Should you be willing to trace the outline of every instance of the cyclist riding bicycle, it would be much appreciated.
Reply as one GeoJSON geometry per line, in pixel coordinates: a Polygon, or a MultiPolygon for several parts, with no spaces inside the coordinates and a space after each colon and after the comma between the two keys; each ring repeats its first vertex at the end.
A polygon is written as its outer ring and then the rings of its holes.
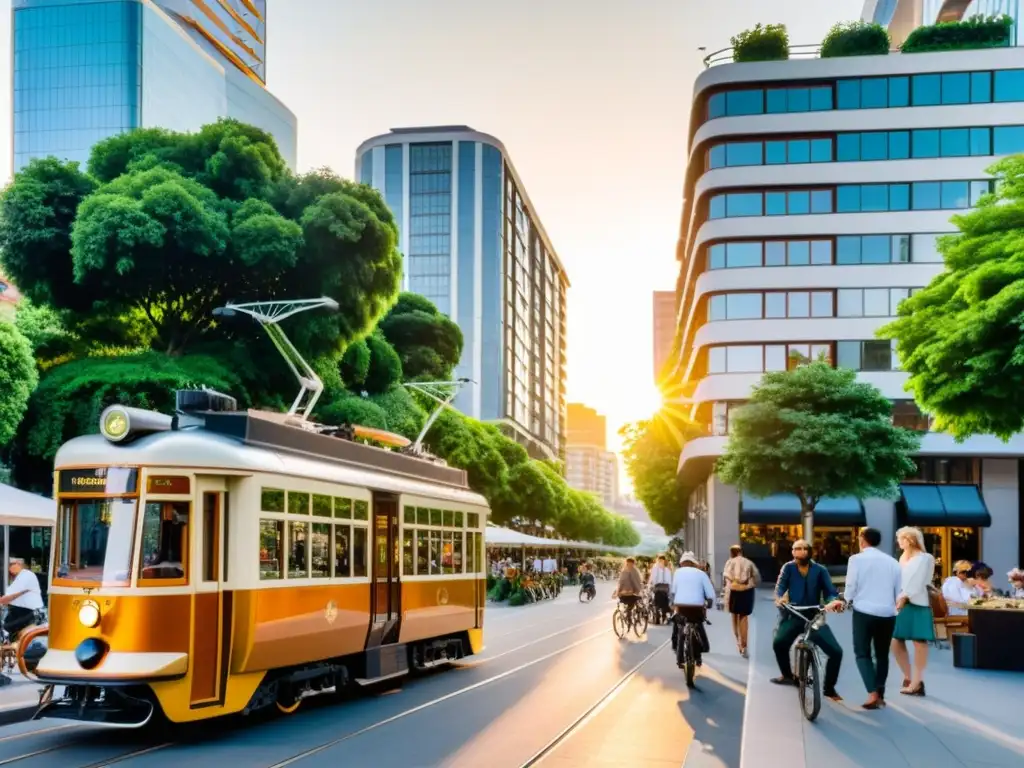
{"type": "Polygon", "coordinates": [[[655,608],[664,615],[669,614],[669,594],[671,590],[672,576],[672,571],[667,564],[667,559],[665,555],[659,555],[651,570],[648,583],[653,591],[655,608]]]}
{"type": "Polygon", "coordinates": [[[643,592],[643,584],[641,576],[636,567],[635,557],[628,557],[619,576],[616,594],[620,602],[632,610],[640,598],[643,592]]]}
{"type": "Polygon", "coordinates": [[[701,666],[703,653],[710,652],[710,645],[704,625],[706,609],[714,604],[715,594],[713,584],[705,571],[701,569],[700,563],[692,552],[685,552],[680,559],[680,567],[674,574],[671,591],[677,617],[673,630],[672,641],[673,650],[677,650],[678,640],[681,630],[680,621],[696,625],[701,643],[701,648],[696,649],[696,665],[701,666]]]}

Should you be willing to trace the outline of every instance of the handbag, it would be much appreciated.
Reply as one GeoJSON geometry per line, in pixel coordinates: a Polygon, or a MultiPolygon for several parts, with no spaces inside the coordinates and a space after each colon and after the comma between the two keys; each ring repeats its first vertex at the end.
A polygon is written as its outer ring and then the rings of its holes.
{"type": "Polygon", "coordinates": [[[945,599],[940,589],[929,583],[927,590],[930,607],[934,618],[944,618],[948,616],[948,607],[945,599]]]}

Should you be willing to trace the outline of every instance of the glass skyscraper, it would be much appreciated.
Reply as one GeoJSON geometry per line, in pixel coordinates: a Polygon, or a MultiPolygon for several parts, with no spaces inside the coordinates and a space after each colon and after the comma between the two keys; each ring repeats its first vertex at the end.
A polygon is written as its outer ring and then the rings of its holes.
{"type": "Polygon", "coordinates": [[[922,25],[929,25],[944,21],[954,21],[975,16],[1009,15],[1015,22],[1011,35],[1011,45],[1024,44],[1018,28],[1024,12],[1024,0],[865,0],[862,16],[864,20],[878,23],[890,29],[895,44],[900,44],[913,29],[922,25]]]}
{"type": "Polygon", "coordinates": [[[12,0],[13,104],[13,169],[17,171],[33,158],[52,155],[85,163],[92,146],[103,138],[139,127],[161,127],[184,132],[226,116],[259,126],[273,135],[288,165],[295,168],[297,151],[297,122],[295,116],[265,88],[266,0],[12,0]]]}
{"type": "Polygon", "coordinates": [[[463,125],[393,130],[363,143],[357,151],[355,178],[380,190],[399,223],[401,251],[405,254],[403,289],[424,295],[459,324],[464,336],[464,351],[456,375],[473,380],[454,403],[466,414],[496,423],[537,457],[562,458],[565,445],[565,299],[569,280],[500,141],[463,125]]]}

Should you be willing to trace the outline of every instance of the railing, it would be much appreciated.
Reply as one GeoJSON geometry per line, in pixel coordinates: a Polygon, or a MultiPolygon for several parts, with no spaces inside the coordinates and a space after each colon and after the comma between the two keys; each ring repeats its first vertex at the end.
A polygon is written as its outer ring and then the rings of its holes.
{"type": "MultiPolygon", "coordinates": [[[[800,58],[820,58],[821,44],[808,44],[806,45],[793,45],[789,47],[789,59],[800,58]]],[[[734,48],[730,47],[712,53],[707,55],[703,60],[705,68],[727,63],[733,63],[734,59],[734,48]]]]}

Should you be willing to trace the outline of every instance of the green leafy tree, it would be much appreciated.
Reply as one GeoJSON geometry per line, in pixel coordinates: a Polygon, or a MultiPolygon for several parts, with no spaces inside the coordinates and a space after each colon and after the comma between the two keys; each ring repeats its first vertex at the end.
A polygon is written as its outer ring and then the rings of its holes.
{"type": "Polygon", "coordinates": [[[908,387],[921,407],[935,417],[936,428],[962,439],[974,434],[994,434],[1006,440],[1024,426],[1024,222],[1024,155],[1003,159],[988,170],[1000,178],[995,193],[982,198],[975,209],[951,218],[961,233],[940,238],[937,243],[946,267],[928,286],[899,304],[899,318],[878,332],[884,337],[896,339],[901,367],[910,373],[908,387]]]}
{"type": "Polygon", "coordinates": [[[15,317],[15,326],[29,341],[34,355],[43,366],[56,358],[69,354],[75,345],[76,339],[75,335],[68,331],[59,313],[47,305],[37,305],[24,297],[18,305],[15,317]]]}
{"type": "Polygon", "coordinates": [[[14,475],[19,486],[39,490],[46,490],[50,483],[54,457],[61,444],[74,437],[98,432],[100,414],[108,405],[118,404],[173,413],[176,390],[204,386],[237,396],[242,408],[248,405],[247,393],[230,364],[204,355],[171,357],[153,351],[116,357],[90,357],[56,366],[43,376],[29,402],[27,413],[20,426],[13,453],[14,475]]]}
{"type": "Polygon", "coordinates": [[[344,384],[353,391],[358,390],[364,385],[370,368],[371,352],[367,343],[363,338],[352,342],[346,347],[339,364],[339,373],[344,384]]]}
{"type": "Polygon", "coordinates": [[[398,354],[378,330],[365,339],[369,352],[369,360],[367,372],[363,382],[364,389],[370,394],[381,394],[386,392],[402,380],[402,365],[398,354]]]}
{"type": "Polygon", "coordinates": [[[345,424],[362,426],[380,429],[389,429],[387,415],[382,407],[371,400],[355,395],[348,395],[333,402],[318,410],[319,419],[326,423],[340,426],[345,424]]]}
{"type": "Polygon", "coordinates": [[[414,293],[402,293],[395,304],[380,323],[378,327],[400,356],[404,374],[407,380],[449,381],[462,354],[463,336],[458,325],[440,312],[429,299],[414,293]]]}
{"type": "Polygon", "coordinates": [[[556,512],[554,506],[555,496],[548,476],[535,461],[526,461],[509,469],[501,492],[492,504],[492,516],[495,522],[505,524],[515,518],[520,518],[545,524],[553,520],[556,512]]]}
{"type": "MultiPolygon", "coordinates": [[[[337,314],[311,313],[289,321],[288,335],[310,356],[335,353],[370,331],[394,300],[400,283],[401,264],[394,218],[377,191],[322,171],[297,178],[289,174],[272,138],[261,129],[224,119],[191,135],[150,128],[113,137],[94,146],[87,175],[74,164],[48,159],[29,162],[0,197],[0,245],[4,269],[30,298],[59,310],[104,320],[98,327],[120,324],[123,343],[180,354],[199,342],[232,334],[214,321],[211,310],[227,301],[309,298],[325,294],[339,302],[337,314]],[[138,332],[141,319],[149,331],[138,332]]],[[[75,322],[76,333],[86,338],[88,329],[75,322]]]]}
{"type": "Polygon", "coordinates": [[[894,497],[899,481],[916,468],[911,455],[919,448],[919,435],[891,424],[891,402],[870,384],[858,382],[854,371],[832,368],[827,362],[817,361],[788,371],[767,373],[751,395],[749,402],[730,415],[731,431],[725,454],[717,461],[718,478],[758,497],[787,492],[799,498],[805,538],[812,541],[814,508],[824,497],[894,497]]]}
{"type": "Polygon", "coordinates": [[[662,527],[669,536],[684,527],[687,493],[678,480],[679,457],[686,441],[701,434],[699,429],[683,417],[669,410],[662,410],[651,419],[624,426],[620,431],[623,441],[623,459],[637,498],[644,506],[653,521],[662,527]]]}
{"type": "Polygon", "coordinates": [[[25,414],[31,395],[38,383],[38,374],[33,356],[31,343],[13,324],[0,320],[0,447],[4,446],[12,440],[25,414]]]}

